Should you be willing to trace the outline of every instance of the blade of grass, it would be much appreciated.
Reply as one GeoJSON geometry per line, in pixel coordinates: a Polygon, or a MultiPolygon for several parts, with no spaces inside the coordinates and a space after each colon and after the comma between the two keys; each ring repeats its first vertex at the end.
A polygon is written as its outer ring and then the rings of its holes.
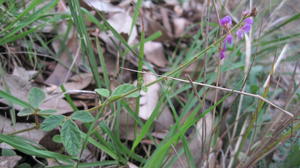
{"type": "Polygon", "coordinates": [[[170,136],[162,141],[150,158],[146,163],[144,167],[144,168],[161,167],[162,164],[172,144],[175,145],[180,137],[184,136],[184,135],[189,128],[202,118],[211,111],[218,105],[224,101],[230,94],[228,94],[225,96],[214,104],[215,105],[211,106],[202,113],[197,117],[196,115],[198,112],[198,110],[194,110],[192,114],[188,116],[188,117],[185,122],[182,126],[178,128],[178,132],[177,130],[174,135],[170,136]]]}
{"type": "MultiPolygon", "coordinates": [[[[43,2],[43,0],[33,0],[25,9],[22,13],[17,16],[16,17],[14,21],[13,21],[0,32],[0,34],[1,34],[9,30],[11,31],[11,30],[16,22],[17,22],[24,16],[28,14],[30,14],[28,13],[39,5],[39,4],[43,2]]],[[[0,4],[3,3],[2,1],[0,4]]]]}
{"type": "Polygon", "coordinates": [[[96,38],[96,45],[98,53],[98,55],[102,69],[104,78],[104,81],[106,88],[110,90],[111,92],[110,86],[109,73],[108,75],[107,67],[105,61],[105,59],[103,53],[102,47],[100,45],[98,38],[96,38]]]}
{"type": "MultiPolygon", "coordinates": [[[[107,160],[109,161],[102,161],[87,163],[79,163],[78,166],[80,168],[85,168],[96,167],[100,167],[105,166],[103,167],[109,166],[118,165],[120,164],[116,161],[111,161],[107,160]]],[[[75,166],[71,165],[59,165],[61,166],[57,166],[49,167],[50,168],[72,168],[75,166]]]]}
{"type": "Polygon", "coordinates": [[[132,20],[131,26],[130,29],[129,38],[132,33],[134,27],[137,21],[139,14],[139,10],[141,9],[143,0],[137,0],[137,3],[134,9],[134,14],[132,20]]]}
{"type": "Polygon", "coordinates": [[[46,158],[52,158],[63,161],[68,163],[72,163],[72,157],[64,155],[58,153],[45,150],[39,148],[28,143],[28,140],[26,140],[21,137],[16,136],[12,136],[0,134],[0,141],[4,142],[12,146],[18,150],[29,155],[41,157],[46,158]]]}
{"type": "Polygon", "coordinates": [[[1,90],[0,91],[0,97],[1,97],[7,100],[8,101],[12,102],[11,103],[20,105],[25,108],[33,108],[30,104],[22,100],[18,99],[18,98],[11,95],[1,90]]]}
{"type": "Polygon", "coordinates": [[[86,54],[90,65],[93,76],[96,82],[98,88],[101,88],[101,81],[98,72],[96,57],[95,57],[93,49],[92,44],[88,35],[85,23],[83,19],[82,12],[80,5],[78,0],[68,0],[69,3],[72,17],[75,24],[81,40],[81,44],[85,54],[86,54]]]}

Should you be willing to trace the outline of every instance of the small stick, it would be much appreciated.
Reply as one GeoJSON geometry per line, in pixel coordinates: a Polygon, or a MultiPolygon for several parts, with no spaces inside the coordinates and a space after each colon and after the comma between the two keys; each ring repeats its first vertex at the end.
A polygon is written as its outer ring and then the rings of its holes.
{"type": "MultiPolygon", "coordinates": [[[[293,116],[295,115],[288,111],[283,109],[277,105],[265,98],[259,95],[254,94],[242,91],[232,89],[216,86],[203,83],[199,82],[192,82],[192,84],[206,87],[220,90],[230,92],[244,95],[252,97],[259,99],[272,106],[283,112],[288,115],[292,117],[295,117],[293,116]]],[[[190,81],[178,78],[168,76],[160,75],[159,75],[152,73],[152,74],[157,76],[162,77],[179,81],[185,83],[191,83],[190,81]]],[[[141,73],[146,73],[146,72],[134,70],[132,69],[121,67],[122,69],[134,72],[141,73]]]]}

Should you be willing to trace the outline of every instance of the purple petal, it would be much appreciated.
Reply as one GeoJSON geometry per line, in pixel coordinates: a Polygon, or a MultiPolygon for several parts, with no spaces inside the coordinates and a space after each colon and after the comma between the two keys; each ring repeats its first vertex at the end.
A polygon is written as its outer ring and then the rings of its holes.
{"type": "Polygon", "coordinates": [[[225,50],[223,49],[221,49],[219,53],[219,57],[221,60],[225,58],[225,50]]]}
{"type": "Polygon", "coordinates": [[[236,35],[237,35],[239,39],[243,39],[244,35],[244,33],[245,33],[243,29],[239,29],[238,31],[237,29],[236,35]]]}
{"type": "Polygon", "coordinates": [[[224,43],[227,44],[227,43],[231,45],[233,42],[233,36],[230,34],[228,34],[224,40],[224,43]]]}
{"type": "Polygon", "coordinates": [[[249,24],[245,24],[242,28],[245,33],[248,33],[250,31],[251,27],[251,25],[249,24]]]}
{"type": "Polygon", "coordinates": [[[220,19],[220,22],[219,20],[220,25],[225,26],[231,26],[232,24],[232,18],[229,16],[225,16],[224,18],[220,19]]]}
{"type": "Polygon", "coordinates": [[[253,23],[253,18],[251,17],[247,18],[244,20],[245,25],[246,24],[248,24],[252,25],[253,23]]]}

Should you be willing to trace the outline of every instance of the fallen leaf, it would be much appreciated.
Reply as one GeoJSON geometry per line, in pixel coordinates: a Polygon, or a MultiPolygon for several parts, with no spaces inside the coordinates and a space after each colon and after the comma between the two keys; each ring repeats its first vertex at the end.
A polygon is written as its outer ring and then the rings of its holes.
{"type": "MultiPolygon", "coordinates": [[[[35,124],[31,123],[20,123],[18,122],[14,125],[16,126],[12,126],[11,120],[4,117],[0,116],[0,125],[1,131],[0,129],[1,134],[6,134],[25,129],[31,128],[35,126],[35,124]]],[[[39,142],[42,137],[44,137],[45,133],[42,130],[38,129],[33,129],[33,130],[17,134],[17,136],[20,136],[27,139],[31,140],[35,142],[39,142]]],[[[0,143],[0,148],[10,149],[14,149],[12,147],[4,143],[0,143]]]]}
{"type": "MultiPolygon", "coordinates": [[[[6,90],[8,89],[11,95],[16,97],[26,102],[28,102],[28,95],[31,88],[33,87],[31,82],[20,77],[13,75],[7,74],[3,76],[2,81],[3,85],[0,85],[0,89],[2,90],[6,90]]],[[[64,114],[64,113],[72,111],[72,109],[68,103],[65,100],[58,96],[54,95],[48,95],[50,94],[46,95],[46,100],[41,104],[40,108],[41,110],[54,109],[58,112],[54,114],[64,114]]],[[[24,108],[16,104],[15,104],[13,105],[16,110],[20,110],[24,108]]],[[[0,103],[1,102],[5,104],[9,104],[6,100],[2,99],[0,99],[0,103]]]]}
{"type": "Polygon", "coordinates": [[[132,21],[132,17],[130,16],[128,12],[120,12],[118,13],[112,14],[107,20],[112,27],[119,33],[124,33],[128,35],[130,35],[128,39],[128,44],[130,45],[134,44],[137,37],[137,31],[135,26],[134,25],[131,35],[130,32],[132,21]]]}
{"type": "Polygon", "coordinates": [[[84,0],[85,3],[91,7],[98,10],[99,11],[108,13],[117,12],[123,12],[125,11],[121,8],[117,6],[112,5],[112,4],[108,2],[110,1],[104,0],[84,0]]]}
{"type": "Polygon", "coordinates": [[[91,73],[80,73],[82,74],[77,74],[73,76],[65,83],[64,84],[65,89],[68,90],[80,90],[86,88],[92,81],[93,77],[91,73]]]}
{"type": "Polygon", "coordinates": [[[72,74],[70,68],[75,64],[73,63],[78,63],[80,60],[80,50],[79,52],[80,47],[79,40],[78,40],[75,32],[74,32],[72,37],[68,40],[67,44],[68,45],[63,48],[63,51],[59,58],[60,62],[61,63],[57,63],[55,68],[53,72],[51,74],[46,80],[45,83],[49,84],[53,84],[59,86],[69,78],[72,74]]]}
{"type": "Polygon", "coordinates": [[[164,55],[164,50],[163,45],[159,42],[148,42],[144,44],[144,46],[145,58],[150,62],[160,67],[166,67],[166,66],[168,63],[164,55]]]}
{"type": "Polygon", "coordinates": [[[179,37],[184,33],[185,29],[188,25],[189,24],[187,20],[184,18],[175,18],[173,19],[174,29],[174,35],[175,37],[179,37]]]}
{"type": "Polygon", "coordinates": [[[14,168],[22,158],[23,157],[17,156],[0,156],[0,167],[3,168],[14,168]]]}
{"type": "MultiPolygon", "coordinates": [[[[146,92],[142,90],[140,94],[141,94],[140,103],[139,117],[145,120],[148,120],[153,112],[159,99],[160,85],[157,83],[154,84],[148,87],[146,92]]],[[[152,73],[148,72],[149,73],[144,74],[143,79],[144,79],[144,83],[145,85],[150,83],[156,80],[157,78],[152,73]]]]}
{"type": "Polygon", "coordinates": [[[155,131],[161,133],[167,133],[167,132],[172,124],[174,124],[173,117],[173,116],[168,106],[165,106],[163,110],[160,114],[158,118],[155,122],[154,127],[155,125],[155,131]]]}

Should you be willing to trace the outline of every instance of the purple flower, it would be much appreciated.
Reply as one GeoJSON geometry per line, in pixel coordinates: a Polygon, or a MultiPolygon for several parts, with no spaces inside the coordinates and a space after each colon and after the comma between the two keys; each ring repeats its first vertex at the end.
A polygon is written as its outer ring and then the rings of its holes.
{"type": "Polygon", "coordinates": [[[232,18],[229,16],[225,16],[224,18],[220,19],[219,23],[221,24],[219,25],[229,28],[232,24],[232,18]]]}
{"type": "Polygon", "coordinates": [[[224,48],[220,49],[219,56],[219,57],[221,60],[225,58],[225,49],[224,48]]]}
{"type": "Polygon", "coordinates": [[[238,29],[240,30],[237,30],[236,34],[240,40],[243,39],[245,33],[243,29],[238,29]]]}
{"type": "Polygon", "coordinates": [[[233,41],[233,36],[230,34],[228,34],[224,40],[224,45],[228,44],[232,45],[233,41]]]}
{"type": "Polygon", "coordinates": [[[244,34],[250,32],[253,22],[253,18],[251,17],[247,18],[244,20],[244,24],[238,31],[237,29],[236,35],[237,35],[239,39],[243,39],[244,34]]]}
{"type": "Polygon", "coordinates": [[[250,31],[251,27],[251,25],[249,24],[245,24],[242,28],[242,30],[246,33],[248,33],[250,31]]]}
{"type": "Polygon", "coordinates": [[[253,18],[251,17],[247,18],[244,20],[245,25],[246,24],[252,25],[253,23],[253,18]]]}

